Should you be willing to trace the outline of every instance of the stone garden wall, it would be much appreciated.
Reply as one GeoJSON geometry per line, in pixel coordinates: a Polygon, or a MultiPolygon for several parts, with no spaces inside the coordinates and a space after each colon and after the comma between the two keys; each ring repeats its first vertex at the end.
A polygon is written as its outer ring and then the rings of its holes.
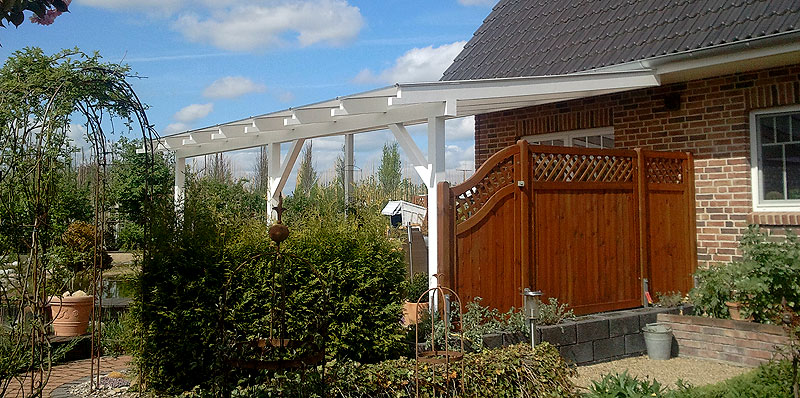
{"type": "Polygon", "coordinates": [[[782,327],[775,325],[767,325],[750,322],[692,316],[683,316],[668,314],[658,314],[657,321],[672,326],[674,338],[673,345],[677,344],[677,351],[679,356],[695,357],[730,362],[748,366],[757,366],[768,361],[774,357],[780,355],[780,347],[788,344],[788,340],[782,327]]]}

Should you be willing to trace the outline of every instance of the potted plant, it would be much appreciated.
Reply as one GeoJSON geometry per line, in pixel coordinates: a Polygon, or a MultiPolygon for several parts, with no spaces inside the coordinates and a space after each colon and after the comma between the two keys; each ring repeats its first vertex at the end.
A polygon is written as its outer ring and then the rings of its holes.
{"type": "Polygon", "coordinates": [[[88,325],[94,303],[94,296],[88,295],[80,289],[74,293],[66,292],[60,296],[51,296],[48,305],[49,311],[52,321],[53,330],[55,336],[80,336],[86,334],[88,329],[88,325]]]}
{"type": "Polygon", "coordinates": [[[428,289],[428,276],[422,273],[415,273],[411,279],[406,281],[406,297],[403,308],[403,326],[416,325],[419,321],[420,315],[420,311],[427,311],[428,307],[428,294],[425,294],[428,289]]]}
{"type": "MultiPolygon", "coordinates": [[[[109,254],[103,249],[95,250],[95,226],[79,220],[70,224],[67,229],[62,235],[62,244],[50,249],[48,255],[48,268],[52,293],[75,289],[76,281],[90,279],[88,274],[94,264],[96,254],[98,264],[102,270],[110,267],[112,260],[109,254]]],[[[67,291],[62,294],[50,296],[48,303],[53,329],[56,336],[77,336],[85,334],[88,328],[88,324],[94,303],[94,297],[79,289],[73,293],[67,291]]],[[[89,280],[83,284],[87,290],[95,281],[89,280]]]]}

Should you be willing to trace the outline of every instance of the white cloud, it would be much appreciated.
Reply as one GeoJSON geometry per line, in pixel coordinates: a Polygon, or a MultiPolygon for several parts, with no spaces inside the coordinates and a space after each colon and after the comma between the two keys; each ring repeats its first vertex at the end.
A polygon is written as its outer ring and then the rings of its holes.
{"type": "Polygon", "coordinates": [[[449,141],[469,140],[470,141],[474,140],[474,135],[475,123],[474,116],[470,116],[457,119],[448,120],[446,123],[446,139],[449,141]]]}
{"type": "Polygon", "coordinates": [[[246,4],[212,11],[210,17],[203,17],[195,13],[181,15],[172,26],[191,41],[210,44],[221,49],[236,51],[262,50],[286,44],[287,37],[296,36],[297,43],[301,46],[307,46],[319,43],[331,45],[342,45],[352,40],[357,36],[364,24],[359,8],[349,5],[345,0],[307,0],[273,5],[246,4]]]}
{"type": "Polygon", "coordinates": [[[439,80],[444,72],[463,48],[466,43],[464,40],[436,47],[430,46],[422,48],[413,48],[395,60],[393,66],[377,74],[368,69],[361,70],[351,82],[360,84],[377,83],[418,82],[439,80]]]}
{"type": "Polygon", "coordinates": [[[219,98],[230,99],[236,98],[251,93],[265,92],[266,86],[241,76],[227,76],[217,80],[212,83],[204,90],[203,95],[208,98],[221,99],[219,98]]]}
{"type": "Polygon", "coordinates": [[[484,6],[488,5],[491,6],[495,4],[497,0],[458,0],[458,1],[461,5],[470,6],[484,6]]]}
{"type": "Polygon", "coordinates": [[[295,97],[295,95],[290,91],[284,91],[286,90],[279,92],[278,97],[277,97],[280,102],[284,103],[288,103],[294,101],[295,97]]]}
{"type": "Polygon", "coordinates": [[[184,123],[190,123],[199,119],[206,117],[213,109],[213,103],[208,103],[206,104],[193,104],[185,107],[180,110],[173,115],[173,118],[179,122],[184,123]]]}
{"type": "Polygon", "coordinates": [[[85,126],[80,124],[70,124],[67,133],[67,138],[71,141],[71,145],[75,146],[77,149],[87,151],[91,148],[91,145],[88,143],[86,138],[87,130],[85,126]]]}
{"type": "Polygon", "coordinates": [[[188,124],[184,123],[171,123],[160,133],[163,135],[169,135],[182,132],[189,130],[190,126],[188,124]]]}

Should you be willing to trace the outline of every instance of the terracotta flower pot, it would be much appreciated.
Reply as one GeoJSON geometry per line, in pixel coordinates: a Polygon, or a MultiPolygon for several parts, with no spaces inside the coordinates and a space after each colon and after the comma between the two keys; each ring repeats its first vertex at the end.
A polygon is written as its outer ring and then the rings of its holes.
{"type": "Polygon", "coordinates": [[[403,308],[403,325],[408,326],[417,324],[420,320],[419,317],[424,310],[425,312],[428,308],[428,303],[421,303],[419,304],[405,301],[403,308]]]}
{"type": "Polygon", "coordinates": [[[89,321],[94,303],[94,297],[90,295],[89,296],[69,297],[51,297],[48,305],[55,336],[80,336],[87,333],[89,321]]]}
{"type": "Polygon", "coordinates": [[[738,302],[725,302],[726,306],[728,307],[730,315],[732,320],[750,321],[754,320],[753,319],[752,315],[747,318],[742,318],[741,313],[741,309],[742,305],[738,302]]]}

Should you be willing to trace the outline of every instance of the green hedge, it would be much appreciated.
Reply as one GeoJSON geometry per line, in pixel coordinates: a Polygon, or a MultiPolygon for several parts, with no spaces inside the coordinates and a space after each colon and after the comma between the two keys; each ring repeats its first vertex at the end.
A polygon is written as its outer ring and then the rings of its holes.
{"type": "MultiPolygon", "coordinates": [[[[537,398],[554,397],[570,398],[578,396],[571,378],[575,373],[575,369],[564,362],[556,349],[548,343],[542,343],[532,350],[526,345],[519,345],[465,355],[464,362],[463,387],[460,364],[450,367],[451,372],[447,377],[450,392],[456,392],[455,396],[480,398],[525,397],[537,398]]],[[[361,364],[347,360],[328,363],[326,369],[326,397],[349,398],[392,398],[415,397],[415,363],[413,359],[402,358],[371,364],[361,364]]],[[[311,385],[320,382],[318,378],[301,377],[298,373],[277,374],[262,385],[235,388],[231,396],[253,398],[286,396],[321,397],[319,386],[311,385]]],[[[436,397],[445,392],[445,381],[440,377],[432,380],[429,365],[420,365],[420,397],[432,397],[435,389],[436,397]]],[[[213,394],[198,389],[186,394],[192,397],[207,397],[213,394]]]]}
{"type": "MultiPolygon", "coordinates": [[[[274,307],[272,272],[281,262],[276,260],[274,244],[268,240],[266,224],[247,213],[248,203],[235,203],[225,208],[200,185],[190,184],[182,220],[166,212],[155,218],[150,250],[142,272],[141,289],[135,300],[132,315],[139,321],[142,346],[134,353],[143,380],[151,390],[174,393],[190,389],[194,386],[223,388],[241,379],[258,381],[260,376],[231,370],[225,359],[235,359],[231,345],[268,337],[270,309],[274,307]]],[[[383,225],[356,217],[346,220],[330,215],[324,217],[312,215],[291,226],[291,233],[283,248],[289,261],[284,285],[287,293],[288,338],[316,337],[326,301],[331,312],[326,343],[328,357],[371,362],[398,356],[404,348],[404,333],[399,323],[405,267],[400,248],[385,237],[383,225]],[[313,264],[323,277],[313,274],[306,262],[313,264]],[[325,280],[327,299],[323,295],[321,279],[325,280]]]]}

